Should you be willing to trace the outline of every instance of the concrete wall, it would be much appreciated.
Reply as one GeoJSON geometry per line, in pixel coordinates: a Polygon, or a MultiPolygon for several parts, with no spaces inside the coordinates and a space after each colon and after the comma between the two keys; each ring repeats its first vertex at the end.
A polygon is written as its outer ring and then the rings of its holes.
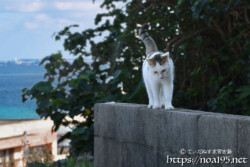
{"type": "Polygon", "coordinates": [[[239,116],[215,113],[182,109],[167,110],[161,109],[154,110],[152,109],[147,109],[146,105],[117,103],[113,104],[95,104],[95,116],[94,161],[95,167],[161,167],[182,166],[217,167],[236,167],[234,166],[250,167],[250,117],[244,116],[239,116]],[[232,152],[230,155],[230,149],[232,152]],[[222,163],[224,161],[227,163],[222,163]]]}

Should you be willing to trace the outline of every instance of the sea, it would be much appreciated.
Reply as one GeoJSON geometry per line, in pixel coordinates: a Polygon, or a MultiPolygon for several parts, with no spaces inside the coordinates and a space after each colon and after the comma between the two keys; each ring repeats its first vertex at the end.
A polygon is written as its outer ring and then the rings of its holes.
{"type": "Polygon", "coordinates": [[[35,100],[29,100],[24,103],[22,101],[22,88],[32,88],[32,86],[38,82],[43,80],[43,78],[45,71],[43,67],[38,65],[40,64],[35,60],[30,61],[25,59],[24,61],[4,62],[0,62],[0,120],[7,119],[36,119],[40,116],[35,112],[36,108],[36,104],[35,100]]]}

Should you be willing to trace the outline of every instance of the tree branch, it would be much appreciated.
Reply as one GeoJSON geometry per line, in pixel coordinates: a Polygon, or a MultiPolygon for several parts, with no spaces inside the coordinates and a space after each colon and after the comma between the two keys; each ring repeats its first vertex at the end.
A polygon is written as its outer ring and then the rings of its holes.
{"type": "Polygon", "coordinates": [[[175,48],[182,44],[183,42],[198,35],[203,32],[209,29],[206,27],[204,28],[203,28],[199,30],[192,32],[186,35],[179,39],[175,42],[174,41],[173,47],[175,48]]]}
{"type": "Polygon", "coordinates": [[[180,35],[172,39],[168,42],[167,43],[167,50],[171,49],[170,48],[173,44],[174,43],[183,37],[183,35],[180,35]]]}
{"type": "Polygon", "coordinates": [[[244,13],[245,19],[248,25],[249,23],[250,25],[250,19],[249,21],[248,14],[247,7],[244,8],[244,13]]]}
{"type": "Polygon", "coordinates": [[[215,20],[212,20],[212,22],[214,25],[216,29],[219,33],[221,36],[225,36],[225,34],[222,30],[218,24],[215,20]]]}

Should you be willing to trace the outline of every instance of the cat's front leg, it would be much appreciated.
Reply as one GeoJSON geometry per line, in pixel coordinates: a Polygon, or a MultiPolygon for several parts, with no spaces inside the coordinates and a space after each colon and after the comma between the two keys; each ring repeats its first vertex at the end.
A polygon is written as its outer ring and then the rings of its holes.
{"type": "Polygon", "coordinates": [[[145,80],[144,80],[147,92],[149,100],[149,103],[148,108],[152,109],[153,107],[153,102],[154,104],[153,98],[152,89],[151,89],[149,81],[145,80]]]}
{"type": "Polygon", "coordinates": [[[172,106],[172,104],[171,104],[167,106],[166,104],[165,108],[166,110],[173,109],[175,108],[172,106]]]}
{"type": "Polygon", "coordinates": [[[149,97],[149,101],[148,108],[151,109],[153,108],[153,97],[149,97]]]}
{"type": "Polygon", "coordinates": [[[172,107],[172,102],[173,88],[173,84],[169,82],[166,82],[163,86],[163,90],[165,102],[165,107],[166,111],[168,109],[174,109],[173,105],[172,107]]]}
{"type": "Polygon", "coordinates": [[[160,93],[161,91],[160,102],[161,108],[165,108],[165,99],[163,91],[163,88],[161,86],[160,93]]]}
{"type": "Polygon", "coordinates": [[[152,87],[153,97],[153,103],[154,101],[153,105],[153,109],[161,108],[162,107],[161,100],[161,95],[160,88],[159,84],[153,83],[152,87]]]}

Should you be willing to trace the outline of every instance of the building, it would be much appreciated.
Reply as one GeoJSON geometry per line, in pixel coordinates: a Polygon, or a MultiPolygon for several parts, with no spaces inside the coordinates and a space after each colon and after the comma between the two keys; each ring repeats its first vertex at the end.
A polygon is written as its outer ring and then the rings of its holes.
{"type": "Polygon", "coordinates": [[[26,166],[27,160],[28,155],[29,157],[29,149],[40,146],[45,146],[46,150],[50,153],[52,160],[56,158],[57,154],[57,133],[52,131],[53,123],[51,120],[36,120],[0,120],[0,167],[21,167],[26,166]]]}

